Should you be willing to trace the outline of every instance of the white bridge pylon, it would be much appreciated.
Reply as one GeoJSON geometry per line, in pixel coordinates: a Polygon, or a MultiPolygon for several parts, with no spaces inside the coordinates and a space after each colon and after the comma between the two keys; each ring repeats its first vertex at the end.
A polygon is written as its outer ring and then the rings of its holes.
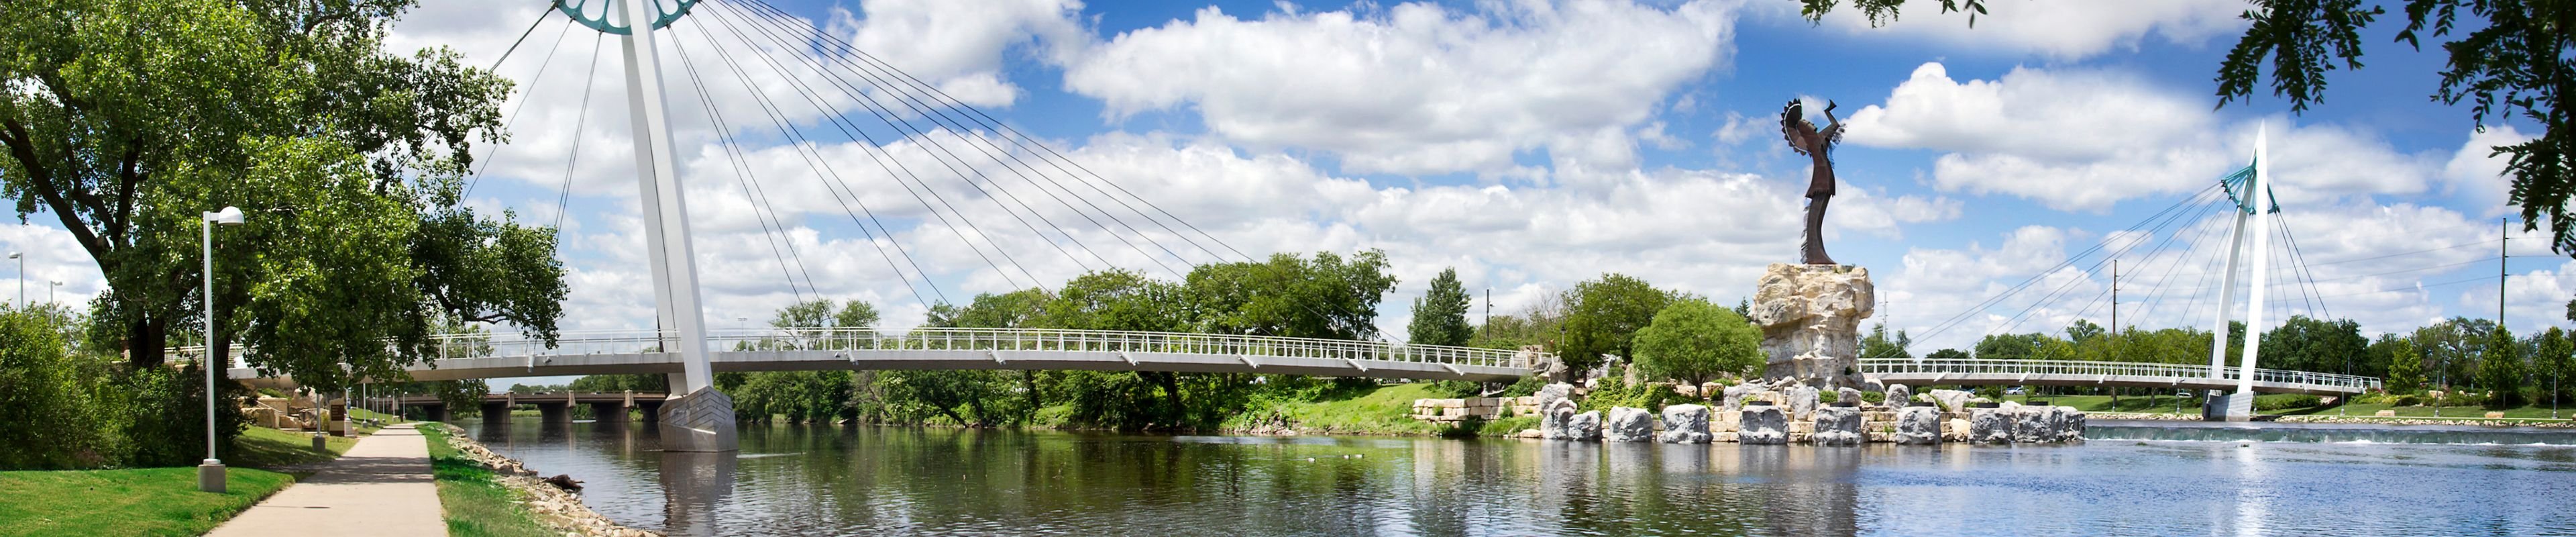
{"type": "MultiPolygon", "coordinates": [[[[2218,289],[2219,303],[2211,329],[2213,339],[2208,378],[2214,380],[2235,379],[2234,391],[2228,394],[2213,388],[2204,411],[2204,418],[2243,422],[2252,419],[2256,375],[2230,375],[2224,362],[2229,336],[2228,315],[2235,294],[2239,264],[2244,255],[2247,220],[2254,215],[2278,211],[2268,170],[2266,129],[2258,125],[2253,158],[2247,172],[2220,179],[2221,185],[2235,202],[2231,237],[2222,287],[2218,289]]],[[[2267,282],[2269,255],[2253,255],[2245,322],[2248,328],[2240,359],[2239,371],[2257,371],[2267,282]]],[[[2271,234],[2269,218],[2252,218],[2255,228],[2253,252],[2269,252],[2271,234]]]]}

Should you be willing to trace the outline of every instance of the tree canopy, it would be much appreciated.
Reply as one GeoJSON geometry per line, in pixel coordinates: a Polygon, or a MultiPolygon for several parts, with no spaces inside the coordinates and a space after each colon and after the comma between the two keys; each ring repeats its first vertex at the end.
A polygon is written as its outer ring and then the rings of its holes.
{"type": "Polygon", "coordinates": [[[1472,300],[1459,281],[1454,268],[1446,268],[1430,282],[1429,289],[1424,296],[1414,301],[1412,309],[1413,317],[1408,326],[1409,342],[1417,344],[1455,346],[1466,346],[1475,333],[1466,318],[1472,300]]]}
{"type": "Polygon", "coordinates": [[[1566,364],[1578,370],[1588,369],[1599,365],[1607,354],[1633,358],[1633,335],[1651,324],[1655,315],[1675,299],[1673,293],[1657,289],[1641,279],[1611,272],[1598,279],[1582,282],[1564,293],[1567,311],[1563,324],[1564,335],[1559,351],[1566,364]]]}
{"type": "Polygon", "coordinates": [[[108,348],[124,348],[134,366],[159,365],[171,331],[197,323],[201,301],[212,299],[219,320],[216,338],[251,344],[250,365],[292,375],[305,385],[334,388],[356,375],[392,376],[401,364],[417,360],[441,318],[513,324],[535,336],[552,339],[565,289],[551,231],[478,216],[459,202],[472,139],[498,140],[498,106],[511,84],[441,48],[404,56],[386,51],[382,36],[410,1],[231,2],[212,0],[37,0],[0,4],[0,101],[0,195],[12,200],[21,218],[48,213],[66,229],[105,275],[110,288],[92,307],[92,338],[108,348]],[[230,205],[248,212],[248,224],[216,232],[216,296],[200,297],[199,213],[230,205]]]}
{"type": "Polygon", "coordinates": [[[1696,386],[1723,375],[1753,376],[1766,364],[1760,348],[1761,331],[1729,309],[1695,298],[1674,301],[1653,316],[1651,324],[1636,334],[1636,366],[1652,378],[1684,380],[1696,386]]]}

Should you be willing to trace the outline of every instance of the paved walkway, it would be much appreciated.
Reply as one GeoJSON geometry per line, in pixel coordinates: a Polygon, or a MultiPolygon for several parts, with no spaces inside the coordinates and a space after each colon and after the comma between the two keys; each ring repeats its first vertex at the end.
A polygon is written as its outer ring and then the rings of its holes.
{"type": "Polygon", "coordinates": [[[431,471],[426,441],[410,424],[390,426],[358,442],[352,449],[308,478],[277,493],[216,528],[209,536],[271,537],[285,535],[445,536],[447,532],[431,471]]]}

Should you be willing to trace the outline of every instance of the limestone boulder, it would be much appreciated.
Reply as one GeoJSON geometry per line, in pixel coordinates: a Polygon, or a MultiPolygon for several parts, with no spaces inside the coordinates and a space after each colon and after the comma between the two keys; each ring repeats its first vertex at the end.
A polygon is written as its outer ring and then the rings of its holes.
{"type": "Polygon", "coordinates": [[[1856,406],[1866,403],[1862,391],[1856,388],[1847,386],[1838,389],[1837,394],[1837,402],[1848,402],[1856,406]]]}
{"type": "Polygon", "coordinates": [[[1573,385],[1559,382],[1545,385],[1532,395],[1536,400],[1536,406],[1543,410],[1549,408],[1552,403],[1558,400],[1571,399],[1573,392],[1573,385]]]}
{"type": "Polygon", "coordinates": [[[1770,445],[1784,444],[1788,441],[1789,418],[1781,407],[1770,405],[1758,405],[1748,407],[1742,411],[1740,430],[1737,434],[1738,442],[1745,444],[1770,445]]]}
{"type": "Polygon", "coordinates": [[[1941,414],[1936,408],[1923,406],[1908,406],[1897,411],[1897,428],[1894,441],[1902,445],[1928,445],[1937,444],[1942,441],[1941,428],[1942,423],[1941,414]]]}
{"type": "Polygon", "coordinates": [[[1860,408],[1835,406],[1817,409],[1814,421],[1814,428],[1811,438],[1815,444],[1827,446],[1853,446],[1860,445],[1866,441],[1862,428],[1862,418],[1860,408]]]}
{"type": "Polygon", "coordinates": [[[1747,397],[1762,390],[1757,386],[1750,384],[1739,384],[1725,387],[1722,392],[1721,410],[1743,410],[1745,401],[1747,397]]]}
{"type": "Polygon", "coordinates": [[[1714,381],[1699,384],[1699,393],[1702,399],[1713,400],[1721,398],[1725,386],[1714,381]]]}
{"type": "Polygon", "coordinates": [[[1858,324],[1874,312],[1874,287],[1865,268],[1834,265],[1771,264],[1757,285],[1750,313],[1751,321],[1765,331],[1762,347],[1767,358],[1764,377],[1798,379],[1833,386],[1860,386],[1866,384],[1857,369],[1858,324]]]}
{"type": "Polygon", "coordinates": [[[1699,405],[1684,404],[1668,406],[1663,409],[1662,416],[1664,432],[1660,435],[1659,440],[1666,443],[1709,443],[1712,437],[1710,430],[1711,412],[1707,407],[1699,405]]]}
{"type": "Polygon", "coordinates": [[[2056,442],[2058,437],[2057,416],[2052,407],[2030,406],[1998,409],[2011,416],[2013,433],[2012,438],[2015,443],[2035,444],[2056,442]]]}
{"type": "Polygon", "coordinates": [[[1995,408],[1975,408],[1970,410],[1968,440],[1978,444],[2011,444],[2014,438],[2014,414],[1995,408]]]}
{"type": "Polygon", "coordinates": [[[1813,387],[1800,384],[1787,387],[1782,393],[1789,412],[1789,419],[1797,421],[1803,421],[1811,419],[1814,411],[1818,405],[1818,390],[1813,387]]]}
{"type": "Polygon", "coordinates": [[[1607,416],[1607,420],[1603,427],[1604,440],[1612,442],[1643,442],[1655,440],[1655,416],[1651,413],[1642,409],[1626,407],[1614,407],[1607,416]]]}
{"type": "Polygon", "coordinates": [[[2055,414],[2054,421],[2057,427],[2056,442],[2079,442],[2083,440],[2086,426],[2086,413],[2073,407],[2067,406],[2050,407],[2055,414]]]}
{"type": "Polygon", "coordinates": [[[1565,430],[1562,434],[1563,439],[1585,442],[1598,441],[1602,439],[1603,427],[1601,416],[1598,411],[1589,411],[1574,414],[1566,420],[1565,430]]]}
{"type": "Polygon", "coordinates": [[[1936,389],[1929,392],[1930,397],[1943,411],[1952,412],[1962,412],[1967,410],[1967,403],[1975,396],[1970,392],[1959,390],[1936,389]]]}
{"type": "Polygon", "coordinates": [[[1913,399],[1913,393],[1910,388],[1903,384],[1888,384],[1885,389],[1884,401],[1888,406],[1901,408],[1913,399]]]}
{"type": "Polygon", "coordinates": [[[1971,425],[1970,420],[1960,413],[1945,413],[1942,423],[1941,436],[1943,442],[1961,443],[1971,441],[1971,425]]]}
{"type": "Polygon", "coordinates": [[[1566,439],[1565,432],[1573,416],[1577,414],[1576,405],[1571,399],[1559,398],[1543,406],[1541,412],[1541,425],[1542,437],[1548,439],[1566,439]]]}

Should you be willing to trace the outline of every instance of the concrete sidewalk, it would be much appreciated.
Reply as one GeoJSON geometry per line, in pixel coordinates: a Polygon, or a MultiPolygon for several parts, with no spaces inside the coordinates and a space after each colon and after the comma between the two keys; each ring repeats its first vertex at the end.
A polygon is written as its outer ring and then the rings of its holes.
{"type": "Polygon", "coordinates": [[[353,448],[306,479],[266,499],[216,528],[209,536],[272,537],[282,535],[446,536],[441,504],[432,478],[426,440],[411,424],[390,426],[358,442],[353,448]]]}

